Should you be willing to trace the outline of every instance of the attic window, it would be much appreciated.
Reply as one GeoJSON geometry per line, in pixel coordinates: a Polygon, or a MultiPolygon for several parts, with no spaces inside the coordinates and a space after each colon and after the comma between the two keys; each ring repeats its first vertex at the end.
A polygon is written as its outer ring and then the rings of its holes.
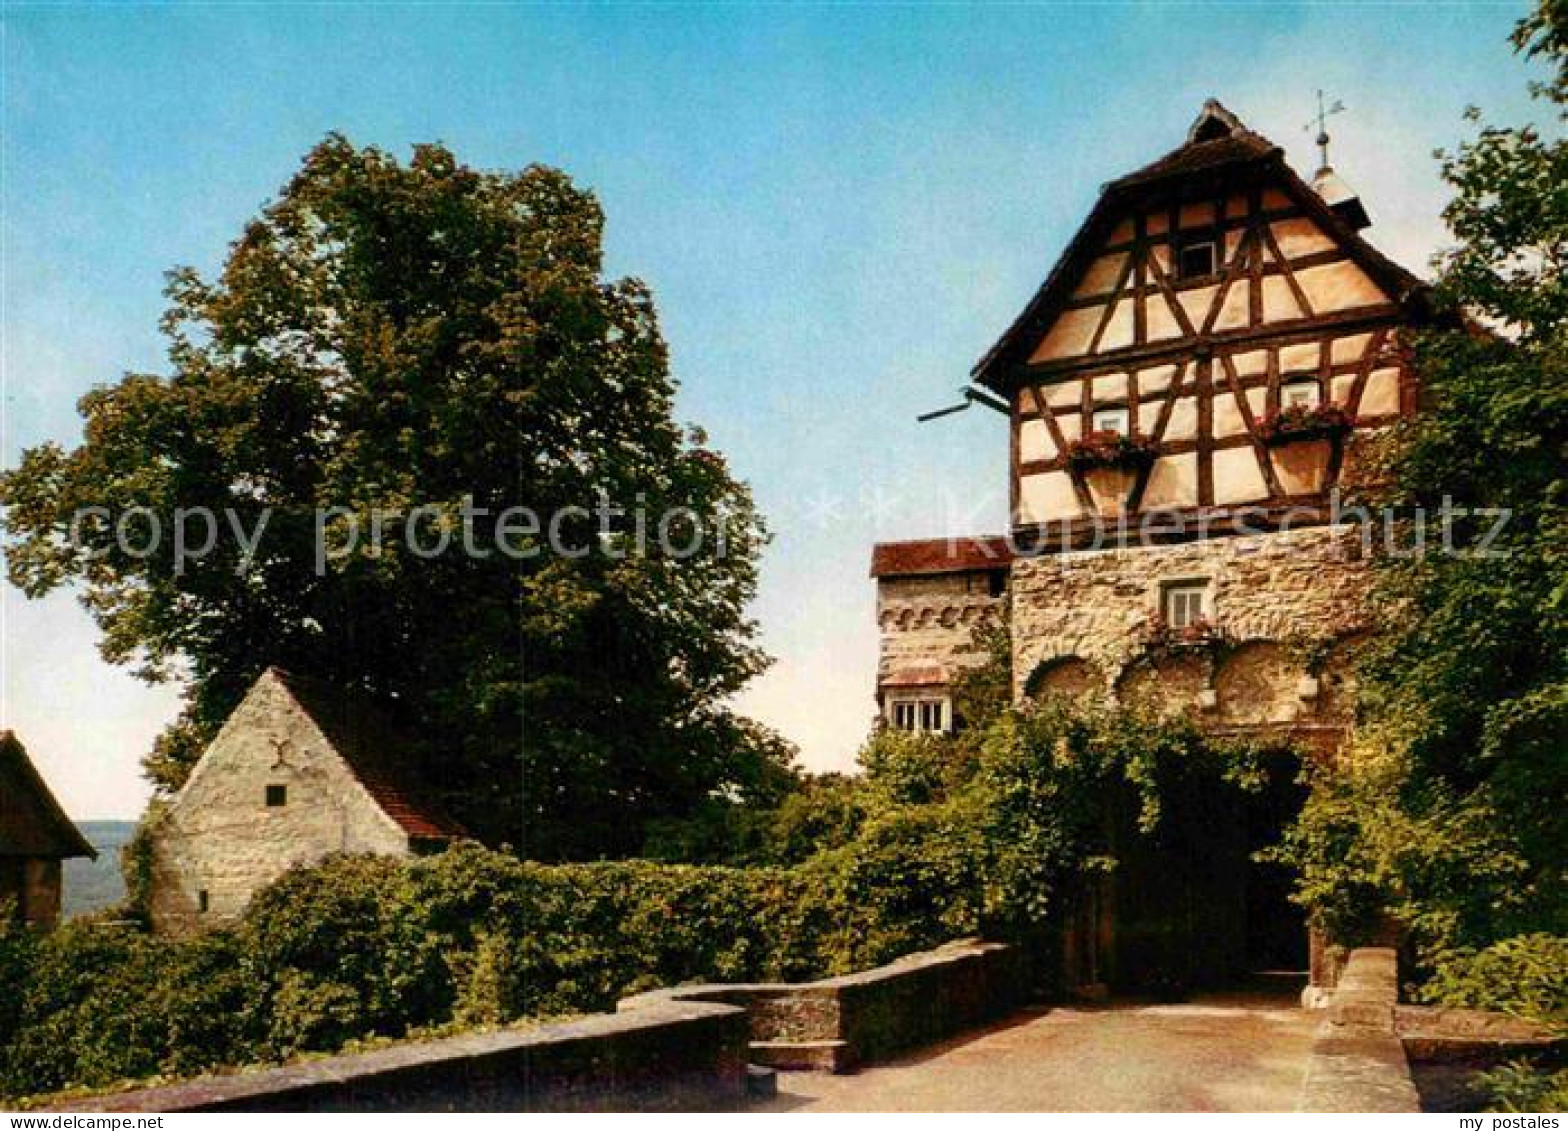
{"type": "Polygon", "coordinates": [[[282,807],[287,804],[287,786],[282,784],[266,785],[265,792],[265,801],[267,808],[282,807]]]}
{"type": "Polygon", "coordinates": [[[1128,435],[1130,426],[1130,413],[1127,407],[1108,407],[1095,410],[1092,419],[1092,431],[1097,432],[1109,432],[1121,435],[1128,435]]]}
{"type": "Polygon", "coordinates": [[[1216,115],[1206,114],[1192,131],[1192,142],[1205,142],[1229,137],[1233,134],[1231,127],[1224,121],[1216,115]]]}
{"type": "Polygon", "coordinates": [[[1216,244],[1212,241],[1199,241],[1181,245],[1178,250],[1177,273],[1178,279],[1192,279],[1208,277],[1214,275],[1216,270],[1216,244]]]}
{"type": "Polygon", "coordinates": [[[1280,396],[1280,405],[1281,409],[1302,408],[1317,408],[1321,402],[1321,388],[1316,378],[1308,376],[1287,377],[1281,387],[1280,396]]]}
{"type": "Polygon", "coordinates": [[[895,729],[916,733],[946,733],[950,728],[950,706],[945,698],[894,699],[890,705],[890,721],[895,729]]]}

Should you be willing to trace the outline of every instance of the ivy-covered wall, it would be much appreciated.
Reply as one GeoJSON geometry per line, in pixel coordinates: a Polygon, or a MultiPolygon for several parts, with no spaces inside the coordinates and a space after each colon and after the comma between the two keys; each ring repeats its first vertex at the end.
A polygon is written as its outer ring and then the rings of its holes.
{"type": "Polygon", "coordinates": [[[1361,631],[1370,573],[1356,528],[1311,528],[1168,545],[1018,558],[1011,573],[1013,676],[1017,694],[1055,690],[1116,692],[1121,699],[1152,695],[1174,711],[1195,707],[1206,722],[1237,726],[1286,723],[1337,727],[1348,710],[1349,650],[1361,631]],[[1152,647],[1163,587],[1175,581],[1206,581],[1213,637],[1152,647]]]}

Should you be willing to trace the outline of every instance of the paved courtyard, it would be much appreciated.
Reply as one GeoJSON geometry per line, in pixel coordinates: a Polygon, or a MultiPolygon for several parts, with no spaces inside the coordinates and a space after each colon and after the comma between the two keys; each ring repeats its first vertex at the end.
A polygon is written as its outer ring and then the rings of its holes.
{"type": "Polygon", "coordinates": [[[780,1073],[778,1097],[767,1110],[872,1111],[1293,1111],[1296,1103],[1318,1017],[1295,1007],[1296,985],[1205,996],[1180,1004],[1124,1003],[1101,1006],[1065,1006],[1028,1010],[990,1028],[851,1075],[780,1073]]]}

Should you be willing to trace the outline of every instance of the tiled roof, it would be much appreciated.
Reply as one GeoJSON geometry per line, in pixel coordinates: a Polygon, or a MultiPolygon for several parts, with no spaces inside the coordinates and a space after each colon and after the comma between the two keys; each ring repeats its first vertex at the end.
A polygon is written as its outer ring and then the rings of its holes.
{"type": "Polygon", "coordinates": [[[448,840],[468,836],[467,831],[448,813],[418,772],[416,745],[410,738],[408,728],[395,725],[390,717],[395,705],[380,703],[366,694],[331,683],[271,668],[270,672],[281,681],[379,806],[409,837],[448,840]]]}
{"type": "Polygon", "coordinates": [[[1009,540],[1004,536],[967,536],[876,544],[872,550],[871,577],[923,575],[1008,568],[1015,555],[1009,540]]]}
{"type": "Polygon", "coordinates": [[[7,730],[0,733],[0,855],[52,859],[79,857],[96,857],[96,852],[62,810],[13,732],[7,730]]]}
{"type": "Polygon", "coordinates": [[[1105,185],[1093,208],[1027,306],[973,368],[970,376],[977,384],[1006,393],[1012,368],[1026,356],[1028,347],[1044,332],[1075,284],[1083,268],[1100,247],[1129,203],[1162,190],[1159,183],[1223,168],[1256,166],[1270,177],[1345,248],[1346,252],[1398,301],[1423,293],[1424,283],[1379,252],[1337,214],[1287,165],[1281,148],[1247,128],[1236,116],[1211,98],[1190,129],[1187,142],[1156,161],[1105,185]]]}
{"type": "Polygon", "coordinates": [[[896,669],[878,682],[880,686],[888,688],[909,688],[946,686],[950,681],[950,674],[946,666],[936,661],[919,661],[896,669]]]}
{"type": "Polygon", "coordinates": [[[1250,162],[1267,157],[1277,151],[1277,147],[1261,136],[1246,130],[1241,130],[1230,136],[1186,143],[1157,160],[1112,182],[1112,187],[1119,188],[1148,184],[1169,177],[1185,175],[1230,164],[1250,162]]]}

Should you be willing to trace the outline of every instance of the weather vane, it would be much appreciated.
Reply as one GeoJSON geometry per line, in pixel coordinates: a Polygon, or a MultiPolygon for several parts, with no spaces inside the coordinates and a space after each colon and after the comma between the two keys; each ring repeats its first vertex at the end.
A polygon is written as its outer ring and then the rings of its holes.
{"type": "Polygon", "coordinates": [[[1347,110],[1342,101],[1336,99],[1326,105],[1324,90],[1318,89],[1316,93],[1318,109],[1315,117],[1303,126],[1304,130],[1318,129],[1315,141],[1321,152],[1321,166],[1324,170],[1329,168],[1328,148],[1330,137],[1327,131],[1327,119],[1331,116],[1347,110]]]}

